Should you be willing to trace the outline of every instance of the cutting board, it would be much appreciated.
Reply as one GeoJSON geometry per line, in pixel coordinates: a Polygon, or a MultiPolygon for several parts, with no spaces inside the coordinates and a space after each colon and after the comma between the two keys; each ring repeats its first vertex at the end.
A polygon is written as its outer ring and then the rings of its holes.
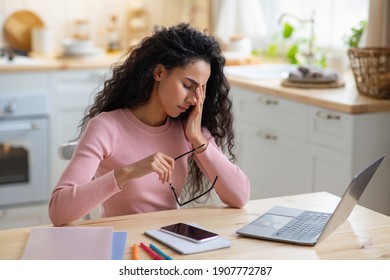
{"type": "Polygon", "coordinates": [[[331,82],[322,83],[318,83],[298,82],[293,82],[285,80],[284,79],[281,83],[282,86],[289,87],[299,88],[312,89],[321,89],[334,88],[343,87],[344,85],[344,81],[340,80],[335,81],[331,82]]]}
{"type": "Polygon", "coordinates": [[[20,50],[31,51],[31,31],[35,28],[43,28],[44,24],[40,17],[34,13],[30,11],[26,10],[20,10],[9,15],[5,21],[3,29],[5,38],[9,45],[9,47],[20,50]]]}

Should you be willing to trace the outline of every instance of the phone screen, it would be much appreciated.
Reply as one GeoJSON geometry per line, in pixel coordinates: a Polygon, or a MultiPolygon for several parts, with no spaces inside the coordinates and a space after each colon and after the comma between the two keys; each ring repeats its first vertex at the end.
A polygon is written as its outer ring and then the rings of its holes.
{"type": "Polygon", "coordinates": [[[215,233],[205,230],[183,223],[178,223],[171,225],[162,227],[161,230],[184,238],[195,242],[204,242],[218,237],[219,235],[215,233]]]}

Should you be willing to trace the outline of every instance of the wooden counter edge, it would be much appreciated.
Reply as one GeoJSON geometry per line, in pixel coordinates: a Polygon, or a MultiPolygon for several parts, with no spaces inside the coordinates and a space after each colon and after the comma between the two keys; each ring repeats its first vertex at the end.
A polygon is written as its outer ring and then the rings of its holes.
{"type": "MultiPolygon", "coordinates": [[[[324,89],[318,90],[305,89],[284,87],[280,85],[280,81],[276,80],[267,80],[261,81],[245,79],[232,76],[228,76],[229,83],[233,86],[240,87],[249,90],[273,96],[280,97],[294,101],[317,106],[349,114],[362,114],[369,113],[390,112],[390,100],[378,99],[368,97],[358,94],[356,90],[352,90],[356,92],[349,103],[338,101],[340,100],[329,98],[327,99],[322,96],[316,95],[316,91],[320,91],[325,92],[324,89]]],[[[342,89],[336,89],[341,95],[344,90],[342,89]]],[[[350,88],[346,88],[344,92],[352,92],[350,88]]],[[[348,85],[353,87],[355,85],[348,85]]]]}

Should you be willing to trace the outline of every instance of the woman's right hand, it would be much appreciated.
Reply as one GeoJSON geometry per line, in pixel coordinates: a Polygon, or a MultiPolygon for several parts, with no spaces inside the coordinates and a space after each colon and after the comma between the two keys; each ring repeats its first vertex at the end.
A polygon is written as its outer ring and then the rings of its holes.
{"type": "Polygon", "coordinates": [[[158,152],[139,161],[125,166],[121,168],[116,169],[114,172],[118,187],[120,187],[126,183],[129,179],[138,178],[146,175],[150,173],[155,172],[159,176],[159,180],[163,183],[169,183],[171,180],[171,175],[174,168],[174,159],[160,152],[158,152]]]}

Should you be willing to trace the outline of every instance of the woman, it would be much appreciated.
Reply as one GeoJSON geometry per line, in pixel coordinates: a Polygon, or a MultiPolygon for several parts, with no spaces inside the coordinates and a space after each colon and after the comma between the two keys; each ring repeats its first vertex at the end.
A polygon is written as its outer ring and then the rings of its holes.
{"type": "Polygon", "coordinates": [[[243,172],[226,157],[225,153],[229,153],[231,161],[235,160],[233,152],[234,136],[232,122],[231,102],[228,95],[230,88],[222,70],[225,62],[218,44],[215,39],[200,32],[185,23],[168,28],[155,28],[153,35],[144,39],[129,55],[123,64],[113,68],[113,77],[106,81],[103,90],[97,94],[94,103],[89,109],[81,124],[81,134],[74,155],[53,191],[49,205],[49,213],[52,223],[57,226],[79,219],[101,204],[103,217],[172,209],[178,208],[173,191],[179,198],[185,186],[189,196],[195,198],[203,194],[217,177],[214,187],[222,202],[231,207],[243,207],[248,200],[250,189],[249,180],[243,172]]]}

